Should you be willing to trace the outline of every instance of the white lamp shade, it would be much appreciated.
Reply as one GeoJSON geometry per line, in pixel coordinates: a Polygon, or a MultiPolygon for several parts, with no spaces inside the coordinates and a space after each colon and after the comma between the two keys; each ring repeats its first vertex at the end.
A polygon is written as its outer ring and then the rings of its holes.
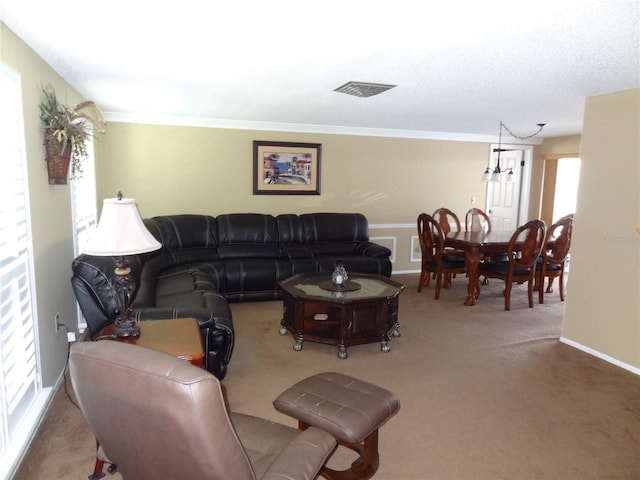
{"type": "Polygon", "coordinates": [[[102,212],[98,226],[90,239],[82,250],[82,253],[99,256],[110,256],[133,255],[159,250],[162,246],[146,228],[138,212],[134,199],[128,198],[104,199],[102,212]]]}

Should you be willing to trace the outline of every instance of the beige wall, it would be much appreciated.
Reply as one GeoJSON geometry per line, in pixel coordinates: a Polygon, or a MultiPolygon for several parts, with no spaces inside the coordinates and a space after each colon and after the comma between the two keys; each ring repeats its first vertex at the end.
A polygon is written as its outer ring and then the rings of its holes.
{"type": "Polygon", "coordinates": [[[65,103],[76,103],[82,99],[51,68],[0,21],[0,60],[21,75],[26,149],[31,207],[35,278],[37,297],[36,311],[43,386],[52,386],[59,377],[65,364],[67,349],[67,340],[64,328],[55,334],[53,320],[55,312],[60,312],[60,321],[73,328],[77,323],[76,305],[69,281],[71,263],[73,255],[72,227],[69,186],[49,186],[46,165],[44,160],[43,129],[39,116],[39,107],[41,87],[45,82],[53,85],[59,100],[65,103]]]}
{"type": "Polygon", "coordinates": [[[430,213],[444,205],[462,216],[471,205],[471,198],[476,197],[476,205],[484,208],[486,185],[479,181],[489,156],[490,145],[483,143],[316,134],[302,134],[241,130],[110,123],[102,144],[101,189],[106,196],[114,196],[118,190],[136,199],[143,216],[183,213],[200,213],[214,215],[233,212],[252,212],[276,214],[332,211],[364,213],[371,224],[370,237],[393,250],[394,272],[419,270],[419,257],[411,259],[411,248],[417,215],[424,211],[430,213]],[[321,176],[321,195],[301,196],[253,195],[253,155],[252,144],[254,140],[322,143],[321,176]]]}
{"type": "Polygon", "coordinates": [[[640,369],[640,233],[637,229],[640,222],[640,89],[588,98],[586,102],[581,146],[581,174],[572,245],[571,275],[562,335],[567,340],[601,353],[640,369]]]}

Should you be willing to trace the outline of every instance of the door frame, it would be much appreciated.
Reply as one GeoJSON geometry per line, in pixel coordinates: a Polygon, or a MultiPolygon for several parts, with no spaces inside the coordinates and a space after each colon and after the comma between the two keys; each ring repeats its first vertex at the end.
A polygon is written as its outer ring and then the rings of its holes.
{"type": "MultiPolygon", "coordinates": [[[[519,197],[518,204],[517,221],[518,225],[525,223],[524,219],[528,218],[529,205],[530,199],[533,156],[534,145],[506,144],[501,144],[499,148],[510,150],[518,150],[522,151],[522,159],[524,165],[521,171],[518,193],[519,197]]],[[[493,189],[489,187],[491,183],[487,183],[486,190],[486,196],[485,211],[489,211],[492,200],[493,189]]],[[[499,144],[491,144],[490,149],[489,165],[495,166],[495,155],[499,147],[499,144]]]]}

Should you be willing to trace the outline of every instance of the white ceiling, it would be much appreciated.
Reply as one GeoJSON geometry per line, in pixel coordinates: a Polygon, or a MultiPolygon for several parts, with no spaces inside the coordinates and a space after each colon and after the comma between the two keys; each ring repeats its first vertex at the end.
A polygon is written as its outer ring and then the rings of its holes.
{"type": "Polygon", "coordinates": [[[109,121],[119,120],[313,132],[354,133],[431,138],[497,136],[501,120],[518,136],[535,132],[537,123],[548,123],[539,138],[581,133],[585,97],[640,87],[640,0],[541,0],[522,2],[512,0],[382,1],[371,0],[313,1],[252,0],[214,1],[184,0],[177,2],[130,0],[91,1],[85,0],[0,0],[0,18],[86,99],[96,101],[109,121]],[[391,84],[398,86],[377,96],[362,99],[332,91],[349,80],[391,84]]]}

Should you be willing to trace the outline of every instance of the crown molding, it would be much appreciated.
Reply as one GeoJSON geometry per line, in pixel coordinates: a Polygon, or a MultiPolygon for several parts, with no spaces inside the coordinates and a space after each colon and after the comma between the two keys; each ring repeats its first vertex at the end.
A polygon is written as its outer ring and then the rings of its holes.
{"type": "MultiPolygon", "coordinates": [[[[361,136],[419,139],[490,143],[498,143],[498,135],[487,135],[428,131],[384,129],[357,127],[305,124],[247,121],[206,118],[110,112],[103,112],[104,117],[107,122],[122,123],[132,123],[210,128],[280,132],[317,134],[361,136]]],[[[538,144],[542,143],[542,138],[530,139],[526,144],[538,144]]]]}

